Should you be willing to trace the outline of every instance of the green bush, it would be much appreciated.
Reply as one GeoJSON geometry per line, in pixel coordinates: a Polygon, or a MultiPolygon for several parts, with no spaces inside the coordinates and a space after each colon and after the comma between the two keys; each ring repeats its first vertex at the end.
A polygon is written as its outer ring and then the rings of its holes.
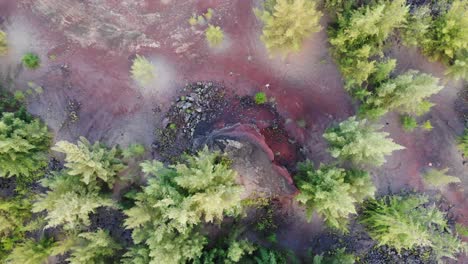
{"type": "Polygon", "coordinates": [[[221,45],[224,39],[224,34],[220,27],[218,26],[209,25],[205,32],[205,36],[208,43],[210,47],[217,47],[221,45]]]}
{"type": "Polygon", "coordinates": [[[379,245],[386,245],[395,248],[399,253],[403,250],[410,250],[416,247],[430,247],[440,261],[443,257],[454,258],[456,254],[466,249],[466,244],[459,239],[450,234],[444,214],[433,205],[428,204],[429,200],[426,196],[416,195],[407,197],[397,196],[384,197],[378,200],[370,200],[366,205],[362,217],[362,222],[367,228],[371,237],[377,241],[379,245]]]}
{"type": "Polygon", "coordinates": [[[322,166],[315,171],[310,161],[305,163],[300,163],[298,167],[298,173],[295,177],[298,188],[300,192],[295,199],[305,206],[308,218],[310,219],[315,209],[324,219],[326,224],[331,227],[343,231],[347,231],[348,218],[350,214],[356,214],[355,204],[360,203],[367,197],[373,197],[375,189],[368,173],[360,170],[351,170],[347,171],[343,169],[330,166],[322,166]]]}
{"type": "Polygon", "coordinates": [[[33,53],[27,53],[23,56],[22,61],[24,66],[29,69],[35,69],[39,68],[41,62],[39,56],[33,53]]]}
{"type": "Polygon", "coordinates": [[[121,151],[115,147],[108,149],[102,144],[96,142],[92,145],[84,137],[80,137],[80,141],[76,145],[66,141],[60,141],[51,149],[58,152],[65,153],[65,165],[68,169],[66,174],[73,176],[79,175],[82,181],[87,185],[98,182],[98,178],[112,187],[116,179],[118,172],[122,171],[125,167],[120,159],[121,155],[121,151]]]}
{"type": "Polygon", "coordinates": [[[139,55],[136,55],[136,57],[133,61],[133,63],[131,67],[131,72],[132,78],[140,84],[140,85],[145,86],[149,85],[156,77],[156,67],[149,61],[144,57],[139,55]]]}
{"type": "Polygon", "coordinates": [[[51,137],[46,126],[37,119],[28,122],[16,117],[14,113],[4,113],[0,118],[0,177],[11,177],[13,176],[31,178],[31,180],[47,165],[49,144],[50,144],[51,137]]]}
{"type": "Polygon", "coordinates": [[[403,128],[406,131],[413,131],[416,127],[417,129],[418,125],[416,120],[414,117],[407,115],[403,115],[400,120],[403,128]]]}
{"type": "Polygon", "coordinates": [[[0,30],[0,56],[6,55],[8,51],[8,48],[7,37],[6,33],[0,30]]]}
{"type": "Polygon", "coordinates": [[[255,99],[255,103],[259,105],[264,104],[266,103],[268,99],[266,93],[262,92],[258,92],[257,94],[256,92],[254,99],[255,99]]]}
{"type": "Polygon", "coordinates": [[[255,14],[264,23],[261,39],[264,43],[269,53],[273,55],[278,53],[284,56],[291,52],[296,52],[301,49],[304,41],[313,33],[321,30],[319,23],[322,13],[316,10],[315,3],[313,0],[277,0],[270,1],[264,6],[264,10],[255,9],[255,14]]]}
{"type": "Polygon", "coordinates": [[[329,145],[329,151],[333,157],[351,161],[356,164],[366,164],[379,166],[385,163],[384,155],[390,155],[393,151],[403,149],[405,148],[393,142],[393,140],[387,137],[389,133],[377,131],[381,128],[381,126],[372,124],[365,120],[358,120],[354,117],[350,117],[349,119],[342,122],[337,126],[329,129],[326,132],[323,136],[327,141],[329,145]]]}
{"type": "MultiPolygon", "coordinates": [[[[132,236],[136,244],[147,244],[149,251],[150,263],[180,263],[200,257],[203,249],[207,242],[206,238],[198,232],[198,228],[204,223],[223,220],[224,215],[239,215],[241,208],[241,200],[240,195],[243,189],[235,183],[236,174],[227,164],[219,153],[212,153],[205,149],[195,156],[187,157],[187,162],[168,167],[157,161],[148,161],[141,164],[143,172],[148,175],[154,175],[148,179],[148,186],[144,188],[142,192],[136,195],[135,207],[124,212],[128,217],[125,222],[126,228],[133,229],[132,236]]],[[[128,254],[143,252],[139,250],[128,254]]]]}

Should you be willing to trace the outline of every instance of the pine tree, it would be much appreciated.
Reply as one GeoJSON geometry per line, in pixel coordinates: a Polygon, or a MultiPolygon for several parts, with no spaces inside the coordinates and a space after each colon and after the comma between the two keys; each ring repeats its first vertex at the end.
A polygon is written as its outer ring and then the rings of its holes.
{"type": "Polygon", "coordinates": [[[447,167],[446,169],[440,170],[434,169],[430,169],[428,172],[423,175],[424,181],[427,185],[437,188],[442,188],[451,183],[459,183],[460,181],[459,177],[452,176],[445,174],[447,173],[449,169],[447,167]]]}
{"type": "Polygon", "coordinates": [[[443,87],[438,85],[438,79],[428,74],[420,73],[417,71],[411,70],[401,75],[389,80],[378,87],[373,95],[368,97],[365,102],[363,108],[374,109],[383,109],[382,113],[395,110],[401,113],[421,115],[428,111],[432,104],[426,101],[425,99],[434,94],[440,91],[443,87]]]}
{"type": "Polygon", "coordinates": [[[102,197],[99,193],[99,187],[91,185],[86,187],[81,181],[79,177],[65,173],[67,172],[56,173],[52,178],[46,178],[40,181],[42,185],[50,190],[45,193],[40,195],[38,199],[33,205],[32,212],[39,212],[46,211],[47,227],[53,227],[62,226],[67,230],[78,230],[90,225],[90,221],[89,214],[93,212],[98,208],[104,206],[114,207],[115,205],[111,199],[102,197]]]}
{"type": "Polygon", "coordinates": [[[403,149],[405,148],[395,143],[389,138],[387,138],[388,134],[389,133],[377,131],[381,128],[381,126],[368,123],[368,120],[358,120],[354,117],[350,117],[349,119],[342,122],[336,127],[328,129],[323,136],[329,142],[329,151],[333,157],[351,161],[356,164],[366,164],[379,166],[385,163],[384,155],[390,155],[393,151],[403,149]]]}
{"type": "Polygon", "coordinates": [[[362,222],[367,228],[371,237],[377,241],[379,245],[386,245],[394,248],[398,251],[414,249],[416,247],[431,247],[439,262],[445,257],[454,258],[456,254],[466,250],[467,245],[458,238],[450,234],[444,214],[433,205],[428,205],[429,199],[425,196],[419,195],[407,196],[409,197],[396,196],[384,197],[378,200],[369,201],[366,206],[362,216],[362,222]]]}
{"type": "MultiPolygon", "coordinates": [[[[207,242],[206,238],[196,230],[203,222],[221,221],[225,214],[233,214],[238,213],[240,206],[240,196],[242,189],[234,183],[236,174],[232,171],[219,153],[211,153],[206,149],[192,157],[188,157],[186,163],[168,167],[157,161],[149,161],[142,163],[142,169],[145,174],[154,176],[148,179],[148,186],[144,188],[143,192],[137,194],[135,206],[124,213],[128,216],[125,222],[126,227],[133,230],[132,236],[136,244],[146,243],[149,250],[150,263],[182,263],[200,257],[203,249],[207,242]]],[[[134,254],[139,252],[132,252],[128,254],[134,254]]]]}
{"type": "Polygon", "coordinates": [[[14,248],[13,250],[6,260],[6,263],[13,264],[41,264],[45,263],[48,258],[52,253],[54,244],[52,240],[46,239],[42,239],[38,242],[32,239],[28,239],[14,248]]]}
{"type": "Polygon", "coordinates": [[[95,232],[90,232],[82,233],[78,235],[78,240],[75,245],[71,249],[71,256],[67,260],[71,264],[89,264],[106,263],[106,257],[112,257],[117,250],[121,249],[121,246],[113,240],[109,233],[101,229],[100,229],[95,232]]]}
{"type": "Polygon", "coordinates": [[[301,49],[304,41],[313,33],[321,30],[319,23],[322,13],[316,10],[315,3],[313,0],[276,0],[272,9],[267,5],[263,11],[255,10],[256,15],[262,21],[264,25],[261,38],[270,54],[278,54],[286,55],[290,52],[296,52],[301,49]]]}
{"type": "Polygon", "coordinates": [[[347,231],[348,218],[350,214],[356,214],[355,203],[361,203],[366,197],[373,197],[375,189],[368,173],[356,170],[347,171],[343,169],[330,166],[321,166],[319,169],[315,170],[310,162],[300,163],[298,167],[298,173],[295,178],[300,192],[295,199],[305,206],[308,218],[311,219],[314,209],[324,218],[327,225],[342,231],[347,231]]]}
{"type": "Polygon", "coordinates": [[[359,87],[369,79],[376,70],[376,64],[379,62],[374,58],[383,56],[382,50],[385,40],[397,29],[403,27],[408,13],[408,8],[405,0],[397,0],[393,1],[380,1],[375,4],[363,6],[353,11],[345,10],[337,16],[337,28],[330,28],[330,43],[332,46],[332,52],[336,59],[346,82],[345,88],[354,94],[359,87]]]}
{"type": "Polygon", "coordinates": [[[35,119],[30,122],[28,122],[16,117],[13,113],[4,113],[0,118],[0,177],[24,176],[29,177],[34,175],[47,165],[47,153],[51,138],[46,126],[42,124],[39,120],[35,119]]]}
{"type": "Polygon", "coordinates": [[[76,145],[66,141],[60,141],[52,149],[58,152],[65,153],[65,166],[68,168],[67,173],[74,176],[79,175],[82,181],[87,185],[91,183],[96,183],[99,179],[105,182],[111,187],[114,183],[118,173],[125,168],[120,159],[121,152],[115,147],[109,150],[98,142],[92,145],[82,136],[76,145]]]}

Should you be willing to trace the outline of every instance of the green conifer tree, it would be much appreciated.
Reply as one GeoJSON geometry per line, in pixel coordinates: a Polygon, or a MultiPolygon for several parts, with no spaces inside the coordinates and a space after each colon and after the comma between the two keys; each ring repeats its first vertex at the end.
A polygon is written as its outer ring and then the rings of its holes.
{"type": "Polygon", "coordinates": [[[286,55],[291,52],[296,52],[301,49],[304,41],[313,33],[321,30],[319,23],[322,13],[316,10],[315,3],[313,0],[276,0],[274,4],[270,3],[274,8],[268,8],[268,4],[263,11],[256,9],[255,12],[264,25],[261,38],[270,54],[278,54],[286,55]]]}
{"type": "Polygon", "coordinates": [[[393,140],[387,137],[389,133],[377,131],[381,128],[381,126],[372,124],[365,120],[358,120],[354,117],[350,117],[350,118],[340,123],[337,127],[333,127],[327,130],[323,136],[329,142],[329,151],[333,157],[351,161],[356,164],[366,164],[379,166],[385,163],[385,155],[390,155],[393,151],[403,149],[405,148],[393,142],[393,140]]]}

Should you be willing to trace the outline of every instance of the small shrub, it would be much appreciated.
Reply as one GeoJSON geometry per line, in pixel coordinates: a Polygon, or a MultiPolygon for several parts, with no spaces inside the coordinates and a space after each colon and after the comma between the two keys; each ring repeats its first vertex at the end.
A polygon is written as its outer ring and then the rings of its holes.
{"type": "Polygon", "coordinates": [[[7,54],[8,50],[7,36],[6,33],[0,30],[0,56],[3,56],[7,54]]]}
{"type": "Polygon", "coordinates": [[[381,126],[368,123],[368,120],[358,120],[354,117],[352,117],[340,123],[337,127],[333,127],[327,130],[325,134],[323,135],[329,144],[329,151],[333,157],[351,161],[356,164],[367,164],[379,166],[385,163],[385,155],[390,155],[393,151],[403,149],[405,148],[393,142],[393,140],[387,137],[389,134],[385,132],[379,132],[378,130],[381,126]]]}
{"type": "Polygon", "coordinates": [[[430,131],[434,128],[433,127],[430,121],[430,120],[428,120],[424,122],[421,126],[422,129],[426,131],[430,131]]]}
{"type": "Polygon", "coordinates": [[[426,173],[423,175],[424,181],[427,185],[438,188],[442,188],[451,183],[459,183],[460,181],[459,177],[452,176],[445,174],[447,173],[449,169],[447,168],[445,169],[439,170],[435,169],[431,169],[426,173]]]}
{"type": "Polygon", "coordinates": [[[27,53],[23,56],[22,61],[24,66],[29,69],[35,69],[39,68],[41,62],[39,56],[33,53],[27,53]]]}
{"type": "Polygon", "coordinates": [[[259,105],[264,104],[266,103],[268,99],[266,93],[262,92],[258,92],[257,94],[256,92],[254,99],[255,99],[255,103],[259,105]]]}
{"type": "Polygon", "coordinates": [[[298,173],[295,178],[300,192],[295,199],[305,206],[308,218],[310,219],[315,209],[324,219],[326,224],[331,227],[343,231],[347,231],[348,218],[350,214],[356,214],[355,204],[360,203],[367,197],[373,197],[375,189],[368,173],[360,170],[353,170],[347,171],[343,169],[330,166],[322,166],[315,171],[310,161],[305,163],[300,163],[298,167],[298,173]]]}
{"type": "Polygon", "coordinates": [[[205,32],[206,40],[207,40],[210,47],[217,47],[221,45],[224,39],[224,34],[220,27],[218,26],[209,25],[205,32]]]}
{"type": "Polygon", "coordinates": [[[404,115],[402,116],[401,117],[401,123],[404,130],[407,131],[411,132],[412,131],[416,128],[418,127],[418,125],[416,119],[413,117],[408,115],[404,115]]]}
{"type": "Polygon", "coordinates": [[[268,3],[274,7],[265,6],[264,10],[254,10],[257,17],[262,21],[264,25],[261,38],[270,54],[274,54],[278,53],[284,56],[291,52],[296,52],[301,49],[304,41],[313,33],[321,30],[319,23],[322,13],[316,10],[315,2],[311,0],[277,0],[273,3],[268,3]]]}
{"type": "Polygon", "coordinates": [[[143,86],[149,85],[156,77],[156,67],[149,61],[144,57],[136,54],[136,58],[135,58],[131,67],[131,74],[133,79],[143,86]]]}

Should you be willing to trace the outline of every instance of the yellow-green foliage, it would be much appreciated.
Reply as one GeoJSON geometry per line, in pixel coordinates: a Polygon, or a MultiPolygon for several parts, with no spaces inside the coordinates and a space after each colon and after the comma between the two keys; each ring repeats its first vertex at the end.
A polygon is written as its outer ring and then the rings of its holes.
{"type": "Polygon", "coordinates": [[[463,0],[455,0],[448,12],[435,19],[434,23],[429,32],[429,39],[423,42],[423,52],[427,54],[436,60],[440,60],[444,62],[449,62],[456,57],[459,52],[468,49],[468,2],[463,0]]]}
{"type": "Polygon", "coordinates": [[[31,220],[31,201],[25,198],[23,199],[15,197],[15,198],[6,199],[4,198],[0,199],[0,262],[4,262],[3,261],[8,252],[12,250],[16,243],[21,242],[25,237],[27,229],[24,225],[31,220]]]}
{"type": "Polygon", "coordinates": [[[15,247],[11,254],[10,254],[6,260],[6,263],[13,264],[41,264],[46,263],[47,259],[53,252],[54,244],[52,240],[43,239],[38,242],[32,239],[29,239],[15,247]]]}
{"type": "Polygon", "coordinates": [[[69,175],[66,171],[55,174],[51,177],[41,180],[41,185],[49,189],[46,193],[40,195],[37,200],[33,205],[32,212],[39,212],[46,211],[47,227],[52,227],[63,226],[64,229],[71,230],[79,230],[90,225],[90,221],[89,214],[93,212],[98,208],[103,206],[107,206],[111,207],[115,206],[114,202],[109,198],[105,198],[99,194],[99,187],[92,181],[88,187],[81,181],[79,176],[69,175]]]}
{"type": "Polygon", "coordinates": [[[65,153],[65,165],[68,169],[67,174],[80,177],[83,182],[88,185],[92,182],[97,182],[99,179],[105,182],[111,187],[114,183],[118,172],[125,168],[120,159],[119,159],[121,152],[115,147],[108,149],[103,145],[96,141],[92,146],[84,137],[80,137],[80,141],[76,145],[66,141],[60,141],[52,149],[58,152],[65,153]]]}
{"type": "Polygon", "coordinates": [[[37,119],[28,122],[16,117],[14,113],[4,113],[0,118],[0,177],[22,176],[29,177],[38,173],[41,169],[47,165],[47,154],[51,138],[46,126],[37,119]]]}
{"type": "Polygon", "coordinates": [[[255,12],[264,25],[261,38],[270,54],[274,54],[278,53],[284,55],[290,52],[296,52],[301,49],[304,41],[313,33],[321,30],[319,23],[322,13],[316,10],[315,2],[312,0],[276,0],[274,4],[270,3],[274,8],[266,6],[264,10],[255,10],[255,12]]]}
{"type": "Polygon", "coordinates": [[[217,26],[209,25],[205,32],[206,40],[207,40],[210,47],[217,47],[222,44],[223,40],[224,40],[224,36],[223,32],[219,26],[217,26]]]}
{"type": "Polygon", "coordinates": [[[308,218],[310,219],[315,209],[324,219],[326,224],[331,227],[343,231],[347,231],[348,219],[350,214],[356,214],[355,204],[360,203],[367,197],[374,197],[375,188],[368,173],[360,170],[353,170],[347,171],[343,169],[330,166],[322,166],[315,171],[310,161],[305,163],[300,163],[298,167],[298,173],[295,178],[298,188],[300,191],[296,198],[299,202],[305,206],[308,218]]]}
{"type": "Polygon", "coordinates": [[[396,0],[394,1],[380,1],[376,4],[361,7],[357,10],[344,12],[338,15],[337,28],[330,28],[330,42],[332,46],[332,52],[336,59],[346,82],[346,87],[349,91],[360,87],[377,70],[376,65],[378,62],[375,57],[384,56],[382,51],[385,40],[393,33],[395,29],[400,28],[404,25],[408,11],[405,0],[396,0]]]}
{"type": "Polygon", "coordinates": [[[389,134],[385,132],[378,132],[381,126],[369,123],[367,120],[358,120],[354,117],[350,117],[349,119],[342,122],[336,127],[333,127],[327,130],[323,136],[329,142],[329,151],[333,157],[351,161],[356,164],[367,164],[379,166],[385,163],[385,155],[390,155],[393,151],[403,149],[405,148],[393,142],[393,140],[387,137],[389,134]]]}
{"type": "Polygon", "coordinates": [[[133,230],[132,236],[136,244],[146,244],[149,249],[150,263],[182,263],[201,256],[203,248],[208,240],[195,229],[201,224],[205,222],[221,221],[225,215],[237,215],[241,208],[241,200],[240,196],[243,189],[235,183],[236,173],[229,168],[218,153],[211,153],[206,149],[195,156],[188,158],[186,163],[168,167],[157,161],[149,161],[142,163],[143,172],[152,176],[148,182],[148,186],[144,188],[143,192],[136,194],[136,206],[124,212],[128,217],[125,222],[125,226],[133,230]]]}
{"type": "Polygon", "coordinates": [[[464,0],[454,0],[448,10],[441,9],[440,14],[433,18],[430,13],[430,6],[425,6],[419,7],[410,17],[403,33],[404,41],[405,45],[419,45],[422,49],[423,53],[431,58],[431,59],[441,61],[448,66],[447,74],[457,79],[468,79],[468,2],[464,0]]]}
{"type": "Polygon", "coordinates": [[[468,129],[467,127],[464,131],[464,133],[458,140],[458,147],[460,151],[461,151],[465,158],[468,158],[468,129]]]}
{"type": "Polygon", "coordinates": [[[141,85],[145,86],[151,84],[151,83],[156,77],[156,67],[149,61],[144,57],[139,55],[137,55],[133,62],[132,66],[131,67],[131,72],[132,78],[136,81],[141,85]]]}
{"type": "Polygon", "coordinates": [[[106,262],[106,258],[113,256],[117,250],[121,249],[121,246],[112,239],[108,232],[100,229],[95,232],[88,232],[79,234],[75,245],[71,249],[71,256],[67,260],[71,264],[77,264],[110,263],[106,262]]]}
{"type": "Polygon", "coordinates": [[[376,88],[374,93],[367,97],[361,109],[362,112],[373,117],[380,116],[386,112],[395,110],[401,113],[421,115],[428,111],[432,104],[425,99],[438,92],[444,88],[437,84],[439,80],[431,75],[411,70],[407,72],[383,83],[378,87],[376,88]]]}
{"type": "Polygon", "coordinates": [[[6,33],[0,30],[0,56],[2,56],[6,54],[8,52],[8,48],[7,37],[6,33]]]}
{"type": "Polygon", "coordinates": [[[432,248],[439,262],[444,257],[455,259],[456,254],[466,249],[466,244],[456,237],[449,233],[445,214],[440,211],[433,205],[428,204],[429,200],[426,196],[415,195],[407,197],[397,196],[384,197],[378,200],[373,200],[368,202],[362,215],[362,222],[367,228],[371,237],[378,242],[379,245],[386,245],[394,248],[399,252],[404,249],[409,250],[419,246],[432,248]]]}
{"type": "Polygon", "coordinates": [[[447,168],[445,169],[439,170],[435,169],[431,169],[426,173],[423,175],[424,181],[427,185],[438,188],[442,188],[451,183],[459,183],[460,181],[459,177],[452,176],[445,174],[447,173],[449,169],[447,168]]]}
{"type": "MultiPolygon", "coordinates": [[[[203,254],[193,262],[193,264],[232,263],[251,263],[246,260],[248,259],[257,248],[253,244],[248,241],[244,239],[239,239],[239,230],[233,228],[229,235],[221,237],[215,241],[215,247],[208,250],[204,250],[203,254]]],[[[258,261],[254,263],[259,263],[258,261]]]]}

